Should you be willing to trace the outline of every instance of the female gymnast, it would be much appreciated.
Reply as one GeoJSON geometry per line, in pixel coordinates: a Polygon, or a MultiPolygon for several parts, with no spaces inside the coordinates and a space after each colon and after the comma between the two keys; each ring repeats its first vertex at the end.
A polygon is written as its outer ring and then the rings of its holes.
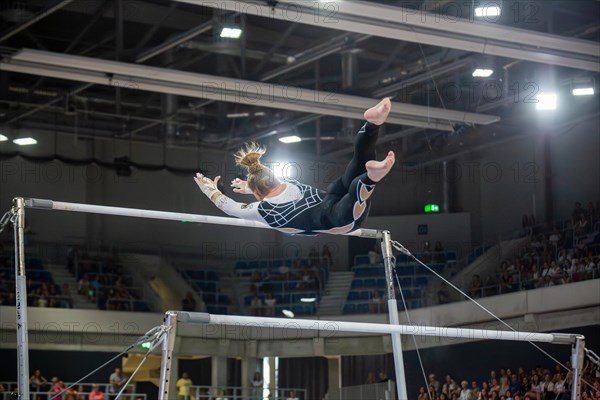
{"type": "Polygon", "coordinates": [[[236,202],[223,194],[217,187],[220,176],[215,177],[213,181],[199,173],[194,178],[202,192],[220,209],[228,215],[265,223],[278,230],[290,234],[301,234],[312,235],[320,233],[343,234],[359,228],[366,218],[370,205],[368,201],[377,183],[387,175],[395,162],[395,154],[391,150],[383,161],[377,161],[375,151],[379,127],[385,122],[391,109],[391,101],[387,98],[365,112],[364,116],[367,121],[358,133],[354,142],[354,154],[343,175],[330,184],[326,192],[293,180],[277,179],[270,170],[260,162],[261,156],[265,154],[265,150],[256,144],[247,145],[236,153],[236,164],[244,166],[247,170],[247,181],[235,179],[230,183],[234,193],[253,194],[257,201],[248,204],[236,202]]]}

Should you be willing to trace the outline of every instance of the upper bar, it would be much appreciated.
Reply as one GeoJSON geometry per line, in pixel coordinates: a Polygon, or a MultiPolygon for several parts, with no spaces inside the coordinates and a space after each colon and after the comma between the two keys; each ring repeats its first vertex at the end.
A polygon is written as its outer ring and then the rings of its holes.
{"type": "MultiPolygon", "coordinates": [[[[263,223],[235,218],[191,214],[140,209],[116,207],[63,202],[41,199],[30,198],[25,200],[25,208],[67,211],[131,217],[178,221],[195,222],[209,224],[278,230],[263,223]]],[[[342,235],[376,239],[381,237],[381,231],[372,229],[359,229],[342,235]]]]}
{"type": "Polygon", "coordinates": [[[196,312],[187,312],[177,311],[177,320],[182,323],[207,323],[221,325],[245,326],[284,329],[295,329],[314,330],[330,332],[353,332],[383,334],[399,334],[423,336],[433,336],[451,338],[457,338],[473,340],[496,340],[542,342],[560,344],[572,344],[579,335],[511,331],[489,330],[479,329],[413,325],[398,325],[390,324],[319,320],[240,316],[226,315],[218,315],[196,312]]]}

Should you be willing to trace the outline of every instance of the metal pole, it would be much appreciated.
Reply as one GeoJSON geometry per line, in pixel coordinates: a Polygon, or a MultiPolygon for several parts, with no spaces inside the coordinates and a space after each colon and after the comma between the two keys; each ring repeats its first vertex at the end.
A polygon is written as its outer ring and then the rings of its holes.
{"type": "Polygon", "coordinates": [[[171,384],[170,382],[172,377],[172,360],[175,341],[176,337],[177,319],[177,312],[173,311],[170,311],[165,314],[165,323],[169,328],[166,334],[166,337],[163,343],[162,357],[161,366],[160,385],[159,400],[169,400],[175,396],[170,396],[169,392],[171,384]]]}
{"type": "Polygon", "coordinates": [[[582,376],[585,357],[584,351],[585,347],[585,336],[577,336],[573,347],[572,358],[573,379],[572,383],[572,387],[571,400],[580,400],[580,389],[582,376]]]}
{"type": "Polygon", "coordinates": [[[24,228],[25,224],[25,205],[24,198],[13,198],[13,208],[14,218],[13,223],[14,229],[15,251],[15,268],[16,312],[17,348],[18,395],[20,400],[29,400],[29,370],[28,347],[27,308],[27,292],[25,270],[24,228]]]}
{"type": "MultiPolygon", "coordinates": [[[[390,231],[383,231],[381,241],[382,256],[384,262],[387,288],[388,290],[388,303],[389,321],[390,325],[399,325],[398,309],[395,294],[393,276],[394,261],[392,252],[390,231]]],[[[401,334],[392,334],[391,336],[394,359],[395,370],[398,395],[398,400],[408,400],[402,349],[401,338],[401,334]]]]}

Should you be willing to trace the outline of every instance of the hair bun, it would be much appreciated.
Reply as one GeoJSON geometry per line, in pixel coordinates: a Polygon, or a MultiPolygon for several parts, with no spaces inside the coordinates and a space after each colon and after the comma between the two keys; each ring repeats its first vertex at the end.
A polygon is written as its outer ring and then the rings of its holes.
{"type": "Polygon", "coordinates": [[[261,172],[264,166],[260,162],[261,157],[266,153],[266,149],[255,143],[250,143],[236,153],[235,157],[237,165],[241,165],[246,167],[250,173],[256,173],[261,172]]]}

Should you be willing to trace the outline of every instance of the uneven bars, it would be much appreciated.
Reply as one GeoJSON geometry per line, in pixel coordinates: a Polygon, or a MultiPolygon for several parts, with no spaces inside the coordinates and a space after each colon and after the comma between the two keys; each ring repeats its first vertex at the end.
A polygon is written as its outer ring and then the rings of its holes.
{"type": "Polygon", "coordinates": [[[526,332],[443,327],[412,325],[402,325],[340,321],[259,317],[220,315],[196,312],[170,311],[166,315],[177,314],[177,322],[188,323],[228,325],[259,328],[316,330],[330,332],[351,332],[385,334],[397,334],[454,338],[474,340],[498,340],[540,342],[562,344],[573,344],[580,335],[572,334],[526,332]]]}
{"type": "MultiPolygon", "coordinates": [[[[165,220],[193,222],[218,225],[223,225],[278,230],[263,223],[235,218],[191,214],[150,210],[96,205],[64,202],[43,199],[29,198],[25,200],[25,207],[34,209],[55,210],[110,215],[165,220]]],[[[358,229],[341,235],[376,239],[381,238],[381,234],[379,230],[371,229],[358,229]]]]}

